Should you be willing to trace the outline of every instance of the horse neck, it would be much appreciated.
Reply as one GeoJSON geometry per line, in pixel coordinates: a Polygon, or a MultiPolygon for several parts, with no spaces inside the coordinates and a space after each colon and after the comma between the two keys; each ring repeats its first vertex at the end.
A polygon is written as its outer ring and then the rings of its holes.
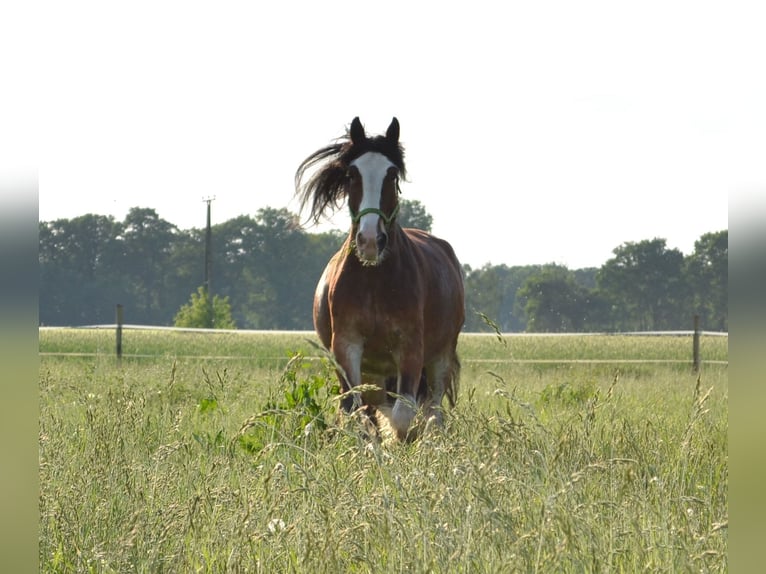
{"type": "Polygon", "coordinates": [[[403,248],[407,245],[409,241],[400,224],[395,220],[392,224],[389,232],[389,250],[391,251],[390,255],[399,254],[403,248]]]}

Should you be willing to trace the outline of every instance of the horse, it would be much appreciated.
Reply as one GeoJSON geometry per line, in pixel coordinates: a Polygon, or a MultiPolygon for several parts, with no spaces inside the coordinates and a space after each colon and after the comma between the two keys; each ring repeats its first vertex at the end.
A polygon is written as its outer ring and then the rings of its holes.
{"type": "Polygon", "coordinates": [[[406,176],[403,147],[399,141],[399,121],[394,117],[384,135],[369,137],[359,118],[355,117],[343,137],[309,155],[299,166],[295,175],[295,187],[302,211],[311,202],[311,215],[317,224],[328,208],[337,209],[347,202],[352,225],[343,245],[327,264],[316,288],[313,307],[314,326],[322,344],[333,356],[342,394],[341,407],[347,414],[361,408],[368,412],[388,413],[389,424],[397,440],[406,441],[417,435],[413,422],[420,408],[423,412],[425,423],[443,424],[442,405],[444,394],[453,408],[457,397],[460,364],[456,351],[458,337],[465,319],[463,278],[460,264],[451,245],[446,241],[419,229],[401,227],[398,221],[400,183],[406,176]],[[349,392],[361,385],[374,385],[375,391],[349,392]]]}

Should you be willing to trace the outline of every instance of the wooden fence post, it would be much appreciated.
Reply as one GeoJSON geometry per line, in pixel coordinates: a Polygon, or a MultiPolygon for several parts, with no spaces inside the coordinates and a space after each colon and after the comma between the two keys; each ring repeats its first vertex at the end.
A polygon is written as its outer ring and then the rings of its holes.
{"type": "Polygon", "coordinates": [[[123,317],[123,305],[117,303],[116,308],[116,353],[118,362],[121,362],[122,354],[122,339],[123,317]]]}
{"type": "Polygon", "coordinates": [[[693,319],[694,321],[693,344],[693,368],[694,372],[698,372],[700,367],[700,355],[699,350],[700,338],[699,319],[699,315],[695,314],[693,319]]]}

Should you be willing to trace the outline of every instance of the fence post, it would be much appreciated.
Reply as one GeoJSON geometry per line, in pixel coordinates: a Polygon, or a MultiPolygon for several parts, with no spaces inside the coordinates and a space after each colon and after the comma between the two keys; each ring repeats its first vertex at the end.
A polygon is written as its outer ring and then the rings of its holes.
{"type": "Polygon", "coordinates": [[[693,368],[694,372],[698,372],[700,367],[700,357],[699,350],[700,338],[699,319],[699,315],[695,314],[693,318],[694,323],[693,342],[693,368]]]}
{"type": "Polygon", "coordinates": [[[122,339],[123,317],[123,305],[117,303],[116,308],[116,353],[118,362],[121,362],[122,354],[122,339]]]}

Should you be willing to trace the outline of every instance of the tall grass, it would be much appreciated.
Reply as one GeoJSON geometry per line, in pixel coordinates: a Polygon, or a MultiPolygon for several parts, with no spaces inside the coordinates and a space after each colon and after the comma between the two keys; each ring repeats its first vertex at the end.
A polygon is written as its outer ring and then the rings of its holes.
{"type": "MultiPolygon", "coordinates": [[[[378,443],[355,417],[336,417],[331,364],[326,361],[287,357],[298,346],[292,341],[250,343],[254,350],[286,358],[278,364],[241,360],[191,359],[191,346],[182,353],[153,352],[167,347],[166,334],[156,334],[156,348],[147,337],[146,350],[156,358],[124,360],[120,367],[108,353],[94,357],[40,357],[40,570],[46,572],[717,572],[727,571],[727,443],[728,381],[726,366],[708,365],[696,376],[685,365],[486,363],[509,351],[492,338],[461,342],[464,373],[458,406],[445,415],[445,426],[410,444],[378,443]]],[[[204,337],[198,353],[231,357],[247,337],[231,344],[217,335],[204,337]]],[[[526,358],[551,358],[563,350],[544,347],[552,338],[536,338],[526,358]]],[[[41,340],[41,350],[71,347],[65,332],[41,340]]],[[[614,356],[630,360],[633,339],[625,340],[614,356]]],[[[566,358],[588,355],[575,337],[566,358]]],[[[509,340],[510,352],[521,353],[521,343],[509,340]]],[[[650,354],[686,358],[658,348],[650,354]]],[[[668,341],[651,338],[659,348],[668,341]]]]}

